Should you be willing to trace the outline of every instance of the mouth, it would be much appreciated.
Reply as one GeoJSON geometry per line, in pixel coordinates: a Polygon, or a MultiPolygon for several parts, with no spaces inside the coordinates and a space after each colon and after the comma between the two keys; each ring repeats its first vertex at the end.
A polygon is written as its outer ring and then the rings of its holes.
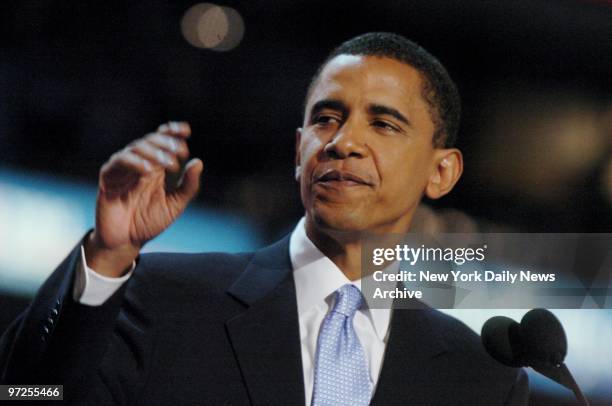
{"type": "Polygon", "coordinates": [[[351,172],[346,171],[342,171],[333,169],[326,171],[321,175],[317,177],[315,183],[326,185],[349,186],[373,186],[373,184],[362,177],[358,175],[351,172]]]}

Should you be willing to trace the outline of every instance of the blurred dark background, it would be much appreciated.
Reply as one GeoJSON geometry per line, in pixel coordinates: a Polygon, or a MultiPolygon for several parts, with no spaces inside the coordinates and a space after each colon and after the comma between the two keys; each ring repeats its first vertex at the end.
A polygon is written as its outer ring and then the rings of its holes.
{"type": "Polygon", "coordinates": [[[465,106],[459,143],[467,160],[464,178],[455,192],[436,205],[459,209],[478,217],[532,231],[610,231],[610,145],[612,129],[612,6],[603,2],[557,1],[480,2],[476,1],[252,1],[223,3],[241,13],[245,27],[243,41],[229,53],[195,48],[182,37],[180,20],[194,2],[182,1],[3,1],[0,25],[0,149],[3,164],[95,181],[100,165],[116,150],[170,119],[188,120],[193,126],[192,152],[206,161],[204,186],[199,199],[207,205],[236,209],[253,218],[268,231],[270,240],[291,227],[301,209],[292,173],[295,128],[301,124],[303,98],[309,79],[331,48],[354,35],[373,30],[395,31],[411,38],[439,57],[458,83],[465,106]]]}
{"type": "MultiPolygon", "coordinates": [[[[440,230],[512,230],[534,232],[611,232],[612,220],[612,4],[605,1],[458,1],[436,0],[408,1],[226,1],[218,5],[232,7],[241,19],[223,18],[208,6],[192,9],[193,1],[75,1],[21,0],[0,3],[0,169],[46,175],[94,185],[100,165],[115,151],[168,120],[187,120],[193,127],[190,149],[206,163],[199,204],[206,208],[232,211],[263,231],[262,242],[268,242],[291,230],[302,211],[293,174],[295,128],[301,125],[303,97],[311,76],[330,50],[344,40],[367,31],[393,31],[412,38],[439,58],[458,84],[463,102],[463,114],[458,146],[464,151],[466,166],[463,179],[451,195],[422,209],[415,224],[440,230]],[[234,40],[206,50],[217,34],[234,40]],[[198,31],[199,48],[185,40],[198,31]]],[[[27,302],[1,295],[0,332],[27,302]]],[[[548,404],[542,394],[536,394],[537,404],[548,404]]],[[[7,234],[0,215],[0,234],[7,234]]]]}

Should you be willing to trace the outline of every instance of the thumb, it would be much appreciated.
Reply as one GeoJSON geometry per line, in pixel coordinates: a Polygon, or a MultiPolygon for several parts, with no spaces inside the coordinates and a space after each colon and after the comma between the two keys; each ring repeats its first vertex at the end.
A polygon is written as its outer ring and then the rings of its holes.
{"type": "Polygon", "coordinates": [[[200,177],[203,171],[203,162],[198,158],[193,158],[186,164],[182,182],[176,192],[181,198],[187,201],[191,200],[197,193],[199,189],[200,177]]]}

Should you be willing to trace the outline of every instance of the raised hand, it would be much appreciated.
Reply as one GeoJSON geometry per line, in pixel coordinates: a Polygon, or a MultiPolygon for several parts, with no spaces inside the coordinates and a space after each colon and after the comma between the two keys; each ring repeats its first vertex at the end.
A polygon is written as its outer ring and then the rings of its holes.
{"type": "Polygon", "coordinates": [[[97,272],[110,277],[118,277],[128,269],[144,244],[164,231],[184,210],[199,189],[199,181],[203,168],[202,160],[195,158],[189,161],[185,167],[182,181],[176,189],[167,190],[165,181],[168,172],[180,172],[181,163],[190,156],[186,141],[192,133],[188,123],[171,122],[160,126],[157,131],[135,141],[116,153],[102,166],[99,177],[99,185],[96,208],[96,226],[85,245],[87,264],[97,272]]]}

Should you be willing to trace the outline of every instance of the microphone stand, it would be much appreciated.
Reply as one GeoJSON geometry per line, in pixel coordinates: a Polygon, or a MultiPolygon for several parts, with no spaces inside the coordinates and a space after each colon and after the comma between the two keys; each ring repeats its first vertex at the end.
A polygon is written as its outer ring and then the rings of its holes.
{"type": "Polygon", "coordinates": [[[553,380],[563,386],[573,391],[576,398],[581,406],[591,406],[564,362],[559,365],[555,365],[550,363],[533,361],[529,364],[534,370],[553,380]]]}
{"type": "Polygon", "coordinates": [[[571,373],[565,364],[566,363],[562,363],[560,367],[562,374],[566,374],[566,375],[571,386],[570,390],[571,389],[574,393],[577,399],[582,406],[590,406],[588,401],[582,392],[571,373]]]}

